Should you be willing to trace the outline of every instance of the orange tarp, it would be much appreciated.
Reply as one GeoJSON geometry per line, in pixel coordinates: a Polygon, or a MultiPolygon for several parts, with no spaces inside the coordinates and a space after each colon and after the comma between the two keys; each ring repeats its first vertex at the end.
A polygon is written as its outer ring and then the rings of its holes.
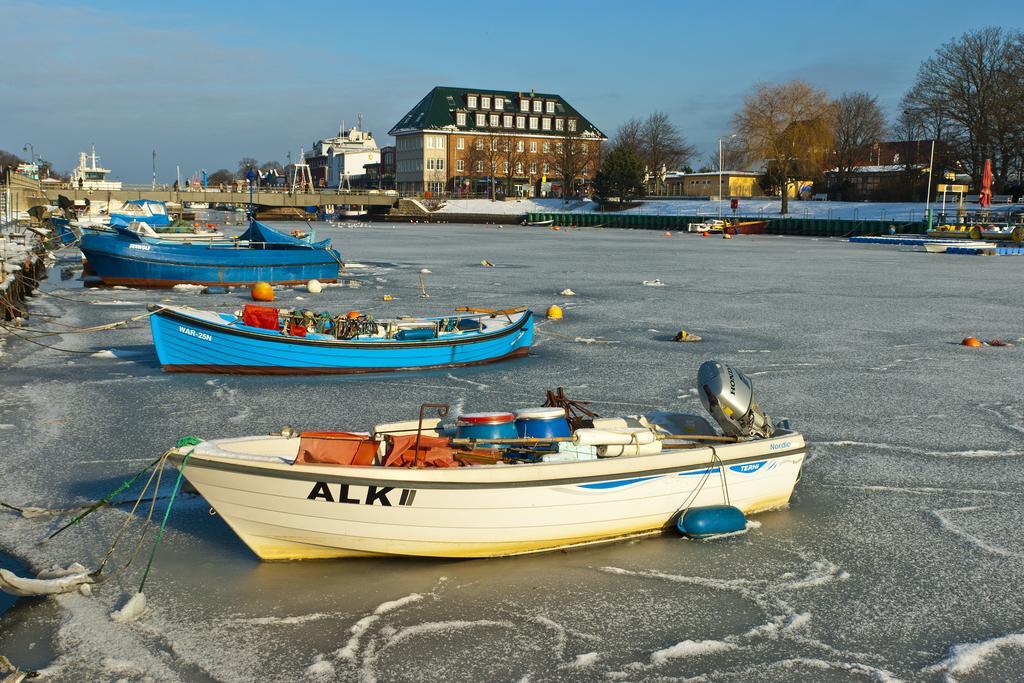
{"type": "Polygon", "coordinates": [[[380,442],[370,439],[367,435],[342,432],[303,432],[301,438],[295,463],[309,463],[365,466],[372,465],[380,442]]]}
{"type": "MultiPolygon", "coordinates": [[[[455,450],[451,448],[447,438],[427,436],[419,436],[419,461],[422,466],[429,467],[456,467],[460,464],[453,457],[455,450]]],[[[416,451],[417,435],[392,436],[392,448],[385,461],[385,466],[412,467],[416,466],[416,451]]]]}

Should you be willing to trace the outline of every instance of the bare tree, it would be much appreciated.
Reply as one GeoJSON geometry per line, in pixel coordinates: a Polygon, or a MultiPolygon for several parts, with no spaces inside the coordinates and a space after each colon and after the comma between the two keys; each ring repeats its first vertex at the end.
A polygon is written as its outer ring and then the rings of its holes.
{"type": "Polygon", "coordinates": [[[643,150],[643,136],[644,122],[638,118],[631,118],[620,126],[611,144],[611,148],[623,148],[627,149],[636,155],[642,158],[643,150]]]}
{"type": "Polygon", "coordinates": [[[497,172],[505,178],[505,195],[510,197],[513,193],[513,183],[515,178],[524,176],[524,168],[527,157],[525,140],[508,133],[499,133],[492,138],[497,142],[499,155],[497,172]]]}
{"type": "Polygon", "coordinates": [[[976,183],[980,181],[984,160],[991,159],[997,188],[1005,183],[1010,169],[1021,154],[1024,141],[1024,112],[1019,104],[1024,87],[1024,62],[1019,54],[1024,42],[1021,32],[1006,31],[996,26],[966,33],[942,46],[920,66],[915,82],[904,98],[905,108],[943,118],[948,124],[946,143],[959,149],[959,156],[976,183]]]}
{"type": "Polygon", "coordinates": [[[842,199],[853,168],[861,163],[867,151],[882,140],[886,130],[885,118],[876,97],[864,92],[843,93],[835,102],[835,121],[833,150],[836,166],[836,182],[842,199]]]}
{"type": "Polygon", "coordinates": [[[671,122],[665,112],[654,112],[641,125],[640,138],[640,153],[654,181],[653,188],[656,193],[662,187],[665,172],[686,164],[697,152],[696,148],[688,143],[683,135],[671,122]]]}
{"type": "Polygon", "coordinates": [[[600,158],[600,140],[579,136],[572,132],[564,131],[559,134],[545,158],[550,168],[550,176],[560,178],[563,198],[575,195],[578,180],[582,183],[588,178],[593,178],[597,171],[600,158]]]}
{"type": "Polygon", "coordinates": [[[497,136],[482,136],[471,139],[470,147],[466,152],[466,175],[475,178],[487,177],[489,179],[488,190],[492,201],[496,200],[496,179],[499,172],[503,154],[497,136]]]}
{"type": "Polygon", "coordinates": [[[746,97],[742,109],[734,116],[734,126],[749,158],[763,160],[770,172],[778,177],[781,183],[781,214],[788,213],[788,183],[799,171],[819,168],[833,142],[833,130],[834,108],[826,93],[800,80],[795,80],[781,85],[758,84],[746,97]]]}

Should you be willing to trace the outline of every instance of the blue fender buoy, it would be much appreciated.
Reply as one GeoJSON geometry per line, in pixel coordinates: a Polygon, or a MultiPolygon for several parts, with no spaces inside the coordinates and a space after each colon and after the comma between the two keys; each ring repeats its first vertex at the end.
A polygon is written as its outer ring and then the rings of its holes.
{"type": "Polygon", "coordinates": [[[740,509],[730,505],[715,505],[691,508],[685,511],[678,519],[676,525],[679,531],[688,538],[704,538],[716,535],[736,532],[744,530],[746,526],[746,517],[740,509]]]}

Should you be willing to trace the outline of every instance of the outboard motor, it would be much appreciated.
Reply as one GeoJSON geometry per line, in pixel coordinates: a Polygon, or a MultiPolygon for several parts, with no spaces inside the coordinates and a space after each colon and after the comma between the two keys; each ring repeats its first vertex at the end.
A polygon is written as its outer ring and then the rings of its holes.
{"type": "Polygon", "coordinates": [[[722,363],[714,360],[703,362],[698,371],[698,393],[704,406],[721,427],[725,435],[746,438],[755,437],[768,438],[774,431],[770,418],[761,411],[754,400],[752,383],[742,372],[722,363]]]}

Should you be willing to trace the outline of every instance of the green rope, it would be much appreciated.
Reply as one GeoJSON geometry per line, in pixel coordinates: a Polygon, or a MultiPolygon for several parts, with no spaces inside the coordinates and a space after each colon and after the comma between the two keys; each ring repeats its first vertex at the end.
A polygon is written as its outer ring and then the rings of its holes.
{"type": "Polygon", "coordinates": [[[181,438],[177,443],[178,448],[190,445],[193,447],[184,457],[179,468],[179,472],[158,533],[139,587],[138,592],[141,593],[151,568],[167,524],[173,503],[180,488],[185,467],[194,450],[194,446],[201,443],[201,439],[191,436],[181,438]]]}
{"type": "Polygon", "coordinates": [[[49,536],[46,540],[50,540],[70,527],[78,523],[84,518],[93,512],[111,503],[114,497],[132,486],[137,479],[143,474],[162,460],[166,454],[163,454],[129,479],[125,481],[118,487],[85,510],[84,512],[75,517],[62,527],[49,536]]]}

